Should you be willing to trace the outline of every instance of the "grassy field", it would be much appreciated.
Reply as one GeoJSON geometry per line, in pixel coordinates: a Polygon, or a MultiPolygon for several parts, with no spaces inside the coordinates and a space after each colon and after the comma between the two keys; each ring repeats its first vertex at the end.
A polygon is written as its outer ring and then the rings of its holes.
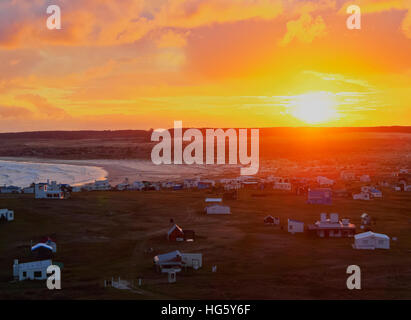
{"type": "Polygon", "coordinates": [[[232,209],[232,216],[206,216],[203,211],[204,198],[211,195],[204,191],[163,191],[159,192],[97,192],[74,194],[71,199],[63,201],[36,200],[30,195],[13,195],[0,197],[0,207],[15,210],[15,222],[0,225],[0,299],[411,299],[411,194],[384,191],[384,199],[366,202],[335,198],[333,206],[307,205],[303,196],[267,191],[242,191],[239,200],[225,201],[232,209]],[[321,212],[338,212],[341,217],[349,217],[359,231],[360,215],[365,211],[377,220],[374,231],[397,237],[398,241],[391,241],[391,250],[359,251],[352,248],[353,239],[318,239],[305,234],[292,235],[286,232],[286,218],[298,219],[310,224],[318,220],[321,212]],[[53,261],[63,262],[61,291],[48,291],[44,282],[14,282],[12,278],[12,260],[27,255],[31,241],[37,241],[40,237],[55,234],[58,252],[53,261]],[[203,268],[198,271],[177,273],[177,283],[168,285],[166,275],[155,272],[152,261],[154,254],[177,250],[203,253],[203,268]],[[196,241],[192,243],[169,243],[166,239],[166,232],[170,226],[170,218],[185,229],[193,229],[196,233],[196,241]],[[143,286],[132,291],[104,288],[103,281],[119,277],[130,280],[143,279],[143,286]],[[360,265],[362,272],[362,290],[347,290],[346,285],[346,267],[353,264],[360,265]],[[269,214],[280,217],[284,228],[263,225],[263,218],[269,214]],[[212,265],[218,265],[217,273],[211,272],[212,265]],[[147,248],[154,248],[154,253],[146,254],[147,248]]]}

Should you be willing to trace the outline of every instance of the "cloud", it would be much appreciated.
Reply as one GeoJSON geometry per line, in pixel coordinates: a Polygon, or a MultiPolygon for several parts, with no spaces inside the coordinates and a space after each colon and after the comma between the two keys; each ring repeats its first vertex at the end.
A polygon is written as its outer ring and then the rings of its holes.
{"type": "Polygon", "coordinates": [[[323,36],[327,34],[326,26],[322,17],[317,15],[314,19],[309,13],[303,13],[299,19],[290,21],[287,24],[287,32],[283,38],[279,43],[282,46],[284,46],[291,42],[294,38],[304,43],[311,43],[315,38],[323,36]]]}
{"type": "Polygon", "coordinates": [[[23,94],[25,95],[20,95],[15,98],[17,98],[21,100],[26,101],[30,103],[35,106],[38,112],[41,116],[45,116],[51,118],[63,118],[69,115],[62,109],[57,107],[56,107],[51,104],[44,98],[38,95],[32,94],[23,94]]]}
{"type": "Polygon", "coordinates": [[[62,30],[47,30],[46,25],[47,16],[46,9],[49,4],[49,0],[22,0],[18,1],[4,0],[0,2],[0,46],[11,48],[43,45],[78,45],[101,46],[136,42],[153,31],[165,28],[174,28],[189,29],[219,23],[226,23],[252,19],[272,19],[278,16],[282,11],[282,0],[161,0],[157,1],[149,0],[123,0],[119,3],[111,0],[56,0],[54,4],[61,6],[62,22],[62,30]]]}
{"type": "Polygon", "coordinates": [[[3,119],[26,119],[32,115],[32,112],[28,109],[22,107],[8,106],[4,106],[0,105],[0,118],[3,119]]]}
{"type": "Polygon", "coordinates": [[[162,33],[160,37],[156,40],[157,47],[160,48],[169,48],[173,47],[178,48],[185,47],[187,43],[187,37],[189,36],[190,32],[188,31],[181,33],[170,30],[165,31],[167,32],[162,33]]]}

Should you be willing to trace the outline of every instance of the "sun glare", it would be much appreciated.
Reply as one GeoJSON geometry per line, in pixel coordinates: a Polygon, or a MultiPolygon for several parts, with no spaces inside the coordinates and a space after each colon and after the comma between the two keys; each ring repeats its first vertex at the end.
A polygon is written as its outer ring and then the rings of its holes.
{"type": "Polygon", "coordinates": [[[326,122],[338,118],[337,106],[337,102],[334,95],[329,92],[321,91],[319,92],[312,92],[292,97],[289,103],[290,110],[290,114],[302,121],[311,124],[316,124],[326,122]]]}

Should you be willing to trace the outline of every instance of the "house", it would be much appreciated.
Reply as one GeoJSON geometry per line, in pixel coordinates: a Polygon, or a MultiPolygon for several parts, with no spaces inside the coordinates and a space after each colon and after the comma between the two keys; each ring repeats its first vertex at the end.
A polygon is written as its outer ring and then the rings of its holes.
{"type": "Polygon", "coordinates": [[[198,179],[185,179],[183,183],[184,184],[184,188],[189,189],[193,188],[197,188],[198,184],[198,179]]]}
{"type": "Polygon", "coordinates": [[[200,253],[183,253],[181,254],[182,258],[183,266],[187,268],[188,267],[192,268],[195,270],[197,270],[202,267],[202,254],[200,253]]]}
{"type": "Polygon", "coordinates": [[[361,221],[362,225],[370,225],[371,223],[371,218],[367,213],[363,213],[361,216],[361,221]]]}
{"type": "Polygon", "coordinates": [[[339,220],[339,215],[336,213],[331,213],[328,219],[326,213],[321,213],[320,217],[320,221],[318,221],[314,224],[308,226],[308,230],[313,233],[322,238],[329,237],[349,237],[354,236],[355,232],[355,225],[350,223],[349,219],[345,219],[339,220]]]}
{"type": "Polygon", "coordinates": [[[370,192],[371,196],[374,198],[382,198],[382,193],[381,191],[374,188],[371,188],[369,192],[370,192]]]}
{"type": "Polygon", "coordinates": [[[184,264],[182,260],[182,256],[181,251],[178,250],[164,254],[161,254],[154,257],[153,262],[156,267],[157,271],[161,271],[163,269],[181,269],[181,268],[184,264]]]}
{"type": "Polygon", "coordinates": [[[173,189],[175,191],[179,190],[183,190],[184,187],[183,184],[174,184],[173,189]]]}
{"type": "Polygon", "coordinates": [[[139,181],[137,181],[133,182],[133,183],[129,185],[129,190],[136,190],[140,191],[144,189],[145,186],[143,182],[139,181]]]}
{"type": "Polygon", "coordinates": [[[106,179],[104,180],[96,180],[92,186],[92,190],[95,191],[107,191],[111,190],[111,185],[110,185],[108,180],[106,179]]]}
{"type": "Polygon", "coordinates": [[[201,180],[203,181],[198,181],[197,186],[198,189],[209,189],[213,187],[214,187],[215,183],[213,180],[201,180]]]}
{"type": "Polygon", "coordinates": [[[43,260],[24,263],[19,263],[19,260],[14,260],[13,271],[13,277],[21,281],[29,279],[30,280],[43,280],[47,279],[47,268],[52,264],[52,260],[48,259],[49,260],[43,260]]]}
{"type": "Polygon", "coordinates": [[[19,193],[21,192],[21,188],[16,186],[3,186],[1,187],[0,188],[0,193],[7,194],[14,194],[19,193]]]}
{"type": "Polygon", "coordinates": [[[37,258],[42,259],[48,259],[52,257],[53,255],[53,247],[45,243],[41,243],[41,242],[31,247],[31,251],[37,258]]]}
{"type": "Polygon", "coordinates": [[[370,250],[379,249],[390,249],[390,239],[387,235],[383,234],[376,233],[369,231],[367,232],[358,234],[354,236],[355,240],[354,245],[353,243],[353,248],[358,249],[372,249],[370,250]]]}
{"type": "Polygon", "coordinates": [[[273,189],[278,190],[282,190],[291,191],[292,187],[292,185],[289,180],[288,178],[278,177],[271,177],[273,176],[267,178],[268,181],[273,182],[273,189]]]}
{"type": "Polygon", "coordinates": [[[320,188],[316,189],[309,189],[308,194],[308,198],[307,203],[310,204],[318,204],[331,205],[332,203],[332,193],[331,189],[327,188],[320,188]]]}
{"type": "Polygon", "coordinates": [[[293,233],[291,234],[300,233],[304,232],[304,222],[298,221],[296,220],[288,219],[288,232],[293,233]]]}
{"type": "Polygon", "coordinates": [[[215,204],[216,205],[211,205],[206,207],[205,210],[207,214],[231,214],[230,207],[228,206],[219,205],[215,204]]]}
{"type": "Polygon", "coordinates": [[[14,211],[6,209],[0,209],[0,223],[3,222],[9,222],[14,220],[14,211]]]}
{"type": "Polygon", "coordinates": [[[353,195],[353,199],[356,200],[371,200],[370,193],[364,192],[360,192],[362,193],[354,194],[353,195]]]}
{"type": "Polygon", "coordinates": [[[167,240],[172,241],[184,241],[184,233],[182,229],[176,224],[175,223],[167,233],[167,240]]]}
{"type": "Polygon", "coordinates": [[[165,272],[166,270],[176,269],[177,272],[181,271],[182,267],[191,267],[196,270],[202,267],[202,254],[194,253],[182,253],[178,250],[164,254],[158,255],[154,257],[153,262],[156,267],[157,271],[165,272]]]}
{"type": "Polygon", "coordinates": [[[220,198],[206,198],[205,201],[207,203],[221,203],[222,201],[222,199],[220,198]]]}
{"type": "Polygon", "coordinates": [[[52,181],[51,184],[48,180],[47,183],[41,183],[35,184],[35,199],[66,199],[69,195],[64,191],[60,185],[57,185],[56,181],[52,181]]]}
{"type": "MultiPolygon", "coordinates": [[[[124,178],[126,179],[121,183],[116,186],[116,189],[120,191],[128,190],[130,185],[128,178],[124,178]]],[[[97,181],[96,182],[97,184],[97,181]]]]}
{"type": "Polygon", "coordinates": [[[334,180],[330,179],[329,179],[326,177],[322,176],[318,176],[317,179],[317,183],[321,186],[330,186],[334,184],[334,180]]]}
{"type": "Polygon", "coordinates": [[[35,189],[33,184],[32,186],[26,187],[21,189],[21,193],[26,194],[33,194],[35,193],[35,189]]]}
{"type": "Polygon", "coordinates": [[[280,223],[280,219],[278,217],[274,217],[270,215],[264,218],[264,223],[268,225],[279,225],[280,223]]]}

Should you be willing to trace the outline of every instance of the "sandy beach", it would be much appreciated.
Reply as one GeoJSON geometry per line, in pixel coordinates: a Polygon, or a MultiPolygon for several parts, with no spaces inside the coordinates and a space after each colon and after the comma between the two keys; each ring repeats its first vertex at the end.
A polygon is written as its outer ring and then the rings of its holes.
{"type": "MultiPolygon", "coordinates": [[[[0,161],[9,161],[18,163],[25,162],[36,164],[42,164],[63,165],[76,166],[90,168],[98,168],[96,179],[108,178],[110,183],[113,185],[123,182],[127,177],[130,181],[178,181],[187,178],[193,178],[197,177],[204,178],[212,178],[221,177],[227,175],[239,175],[239,166],[221,166],[215,165],[211,166],[189,165],[155,165],[150,161],[137,159],[131,160],[106,160],[102,159],[90,160],[70,160],[52,159],[30,158],[0,157],[0,161]],[[105,172],[105,174],[100,173],[105,172]]],[[[83,183],[89,182],[89,179],[83,183]]]]}

